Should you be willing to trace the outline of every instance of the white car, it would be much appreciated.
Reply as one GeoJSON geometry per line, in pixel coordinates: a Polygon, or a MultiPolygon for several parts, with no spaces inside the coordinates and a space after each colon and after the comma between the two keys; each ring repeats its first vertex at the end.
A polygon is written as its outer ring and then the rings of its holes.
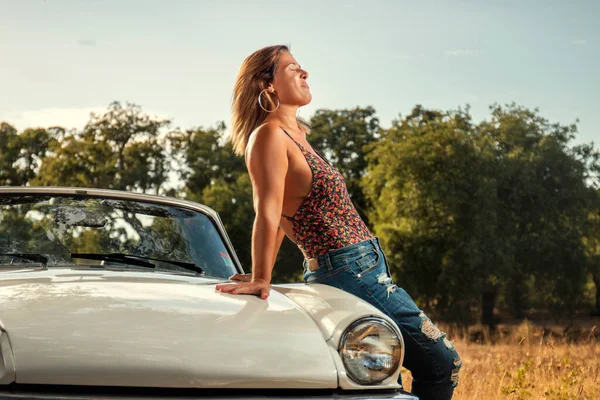
{"type": "Polygon", "coordinates": [[[404,352],[402,336],[394,322],[366,302],[337,289],[323,285],[289,284],[273,285],[267,301],[254,296],[231,295],[215,291],[216,284],[228,281],[228,277],[243,270],[217,213],[202,204],[172,198],[117,191],[80,188],[32,187],[0,187],[0,398],[211,398],[418,399],[403,391],[397,382],[404,352]]]}

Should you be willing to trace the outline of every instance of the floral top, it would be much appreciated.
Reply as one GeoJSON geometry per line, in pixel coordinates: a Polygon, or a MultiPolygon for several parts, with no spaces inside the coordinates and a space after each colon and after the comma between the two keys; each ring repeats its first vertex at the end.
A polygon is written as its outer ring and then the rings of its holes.
{"type": "Polygon", "coordinates": [[[312,171],[313,177],[311,189],[293,216],[281,215],[292,222],[296,244],[308,259],[327,253],[330,250],[338,249],[373,238],[372,235],[351,201],[344,179],[340,172],[328,162],[319,154],[318,156],[309,151],[294,139],[284,130],[286,134],[298,145],[312,171]]]}

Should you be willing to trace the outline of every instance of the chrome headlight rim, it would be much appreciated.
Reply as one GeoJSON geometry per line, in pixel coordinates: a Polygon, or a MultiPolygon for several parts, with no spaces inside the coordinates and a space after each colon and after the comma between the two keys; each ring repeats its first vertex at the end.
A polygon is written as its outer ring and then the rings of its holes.
{"type": "Polygon", "coordinates": [[[347,376],[353,381],[361,385],[369,385],[371,386],[379,384],[394,375],[399,369],[402,362],[404,351],[404,341],[402,336],[398,329],[395,326],[385,319],[377,316],[369,316],[360,318],[354,321],[347,326],[342,335],[338,347],[338,352],[345,369],[347,376]],[[349,334],[359,325],[367,322],[377,323],[384,326],[396,335],[398,339],[400,348],[400,355],[394,363],[393,368],[391,368],[392,373],[383,379],[369,380],[365,380],[355,376],[351,373],[351,369],[348,365],[344,356],[343,351],[346,344],[346,340],[349,334]]]}

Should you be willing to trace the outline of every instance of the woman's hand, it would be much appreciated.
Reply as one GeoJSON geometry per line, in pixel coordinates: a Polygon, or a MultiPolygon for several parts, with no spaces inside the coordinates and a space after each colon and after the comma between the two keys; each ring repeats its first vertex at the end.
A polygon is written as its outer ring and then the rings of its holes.
{"type": "MultiPolygon", "coordinates": [[[[258,296],[262,299],[267,299],[269,295],[270,284],[266,280],[260,279],[255,279],[249,282],[242,282],[234,284],[222,284],[216,285],[215,289],[222,292],[226,293],[235,294],[243,294],[254,295],[258,296]]],[[[243,276],[248,274],[244,274],[243,276]]]]}

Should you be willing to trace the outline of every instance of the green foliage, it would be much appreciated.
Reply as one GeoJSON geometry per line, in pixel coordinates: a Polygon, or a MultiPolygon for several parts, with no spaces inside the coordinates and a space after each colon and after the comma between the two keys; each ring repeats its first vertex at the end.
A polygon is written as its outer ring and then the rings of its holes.
{"type": "Polygon", "coordinates": [[[28,129],[20,134],[10,125],[0,121],[0,185],[19,186],[24,185],[33,178],[34,178],[41,164],[41,160],[45,155],[53,141],[52,132],[62,128],[52,128],[48,130],[40,128],[28,129]]]}
{"type": "Polygon", "coordinates": [[[595,205],[589,215],[588,222],[588,229],[583,239],[583,244],[584,246],[589,276],[590,274],[596,288],[595,301],[593,312],[593,315],[600,316],[600,188],[594,192],[594,199],[595,205]]]}
{"type": "Polygon", "coordinates": [[[37,176],[31,181],[31,185],[48,186],[72,186],[81,187],[114,188],[114,178],[116,174],[116,165],[113,152],[107,142],[96,141],[93,137],[80,135],[76,132],[68,132],[62,141],[55,141],[50,148],[51,153],[43,159],[43,164],[37,176]]]}
{"type": "Polygon", "coordinates": [[[252,196],[252,188],[248,174],[240,175],[235,182],[228,182],[222,178],[216,179],[213,184],[205,187],[201,195],[202,202],[218,212],[224,224],[228,234],[233,244],[239,259],[246,270],[250,271],[251,261],[251,253],[250,238],[254,215],[252,196]]]}
{"type": "Polygon", "coordinates": [[[133,104],[127,104],[124,108],[119,102],[113,102],[102,116],[92,113],[91,118],[82,131],[65,132],[61,131],[61,139],[53,141],[49,152],[42,160],[42,167],[31,184],[39,185],[90,187],[160,193],[162,185],[166,182],[168,169],[164,140],[160,138],[160,130],[168,125],[170,121],[155,119],[142,113],[141,108],[133,104]]]}
{"type": "Polygon", "coordinates": [[[169,138],[177,157],[181,159],[184,167],[179,170],[180,179],[185,182],[184,193],[185,197],[191,199],[201,199],[203,191],[220,179],[227,184],[234,184],[240,175],[247,174],[243,159],[234,155],[230,143],[225,141],[225,123],[220,123],[214,128],[206,129],[198,128],[182,131],[178,129],[170,133],[169,138]]]}
{"type": "Polygon", "coordinates": [[[540,292],[534,300],[555,313],[571,314],[581,302],[587,263],[582,242],[583,233],[587,228],[588,212],[594,206],[592,192],[586,183],[597,160],[592,153],[567,147],[576,131],[575,127],[549,123],[535,112],[512,104],[505,107],[491,106],[492,118],[477,125],[472,124],[468,109],[449,112],[426,110],[418,106],[406,117],[394,123],[380,141],[371,146],[368,174],[363,178],[363,188],[372,205],[369,213],[373,228],[391,254],[393,270],[399,283],[409,289],[421,303],[453,321],[472,322],[473,310],[478,309],[482,293],[500,291],[515,316],[522,316],[531,299],[526,290],[526,284],[533,279],[540,292]]]}
{"type": "Polygon", "coordinates": [[[527,373],[533,363],[532,359],[522,363],[516,371],[514,376],[508,372],[505,373],[505,377],[512,380],[511,384],[501,388],[501,393],[505,395],[511,395],[511,397],[521,400],[532,398],[531,389],[533,386],[527,373]]]}
{"type": "Polygon", "coordinates": [[[478,135],[483,139],[494,144],[491,149],[495,174],[497,182],[497,212],[502,225],[500,238],[504,245],[503,253],[511,256],[511,263],[504,264],[506,297],[514,316],[521,317],[528,304],[522,284],[535,275],[535,286],[539,291],[540,306],[551,309],[556,313],[572,313],[579,304],[580,296],[584,282],[586,261],[581,243],[582,232],[585,228],[588,210],[592,207],[590,189],[586,184],[589,156],[581,153],[579,148],[568,148],[576,132],[576,127],[550,123],[534,111],[511,105],[506,107],[492,106],[492,120],[480,124],[478,135]]]}
{"type": "Polygon", "coordinates": [[[571,365],[571,361],[567,357],[562,360],[565,374],[555,381],[557,386],[548,389],[544,394],[548,399],[556,400],[592,399],[589,395],[583,393],[583,386],[581,383],[581,376],[584,372],[582,367],[578,365],[571,365]]]}
{"type": "Polygon", "coordinates": [[[470,322],[471,309],[477,305],[479,289],[489,278],[494,252],[489,250],[495,237],[495,215],[489,188],[495,184],[487,176],[487,166],[476,141],[470,117],[467,112],[445,113],[427,110],[417,107],[404,120],[395,122],[392,128],[386,131],[382,140],[374,144],[369,158],[369,172],[364,179],[364,189],[373,206],[369,213],[373,228],[389,252],[396,280],[425,305],[436,309],[451,319],[470,322]]]}

